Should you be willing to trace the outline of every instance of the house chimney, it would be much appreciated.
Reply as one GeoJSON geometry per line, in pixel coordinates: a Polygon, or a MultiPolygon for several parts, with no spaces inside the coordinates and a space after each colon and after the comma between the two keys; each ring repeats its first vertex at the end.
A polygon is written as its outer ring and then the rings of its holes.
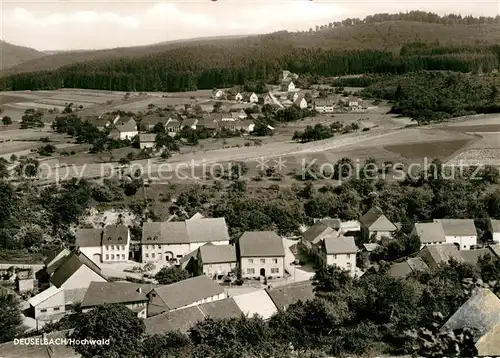
{"type": "Polygon", "coordinates": [[[137,292],[140,294],[142,294],[142,289],[140,286],[138,289],[137,287],[137,292]]]}

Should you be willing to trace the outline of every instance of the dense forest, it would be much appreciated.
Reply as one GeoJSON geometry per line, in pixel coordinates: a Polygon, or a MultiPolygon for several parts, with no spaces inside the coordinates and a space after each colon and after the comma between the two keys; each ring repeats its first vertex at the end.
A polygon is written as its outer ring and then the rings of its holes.
{"type": "Polygon", "coordinates": [[[366,98],[381,98],[394,102],[391,112],[414,118],[419,122],[425,122],[438,121],[453,117],[482,113],[500,113],[500,74],[488,74],[477,76],[462,73],[421,71],[398,76],[388,76],[384,78],[380,78],[361,92],[362,96],[366,98]]]}
{"type": "Polygon", "coordinates": [[[0,90],[34,90],[64,88],[80,88],[128,91],[185,91],[242,85],[250,81],[274,82],[281,70],[286,69],[302,75],[308,74],[324,77],[363,73],[386,74],[399,74],[423,70],[445,70],[461,72],[490,72],[499,66],[500,52],[498,18],[477,18],[452,15],[441,17],[434,14],[421,12],[411,12],[407,14],[377,14],[360,21],[346,20],[345,24],[318,27],[317,31],[291,33],[286,31],[270,34],[237,39],[188,43],[139,56],[105,59],[75,63],[50,71],[18,73],[0,78],[0,90]]]}

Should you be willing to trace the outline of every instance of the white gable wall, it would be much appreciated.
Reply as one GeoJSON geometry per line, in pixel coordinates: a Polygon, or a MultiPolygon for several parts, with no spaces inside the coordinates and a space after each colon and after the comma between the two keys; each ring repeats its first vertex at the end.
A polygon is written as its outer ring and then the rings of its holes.
{"type": "Polygon", "coordinates": [[[88,287],[92,281],[102,282],[106,282],[106,280],[92,270],[86,265],[82,265],[74,274],[63,283],[61,287],[65,290],[68,290],[80,288],[88,288],[88,287]]]}
{"type": "Polygon", "coordinates": [[[457,244],[460,246],[460,250],[470,250],[470,246],[477,245],[477,235],[467,236],[459,236],[445,235],[446,243],[450,243],[457,244]]]}

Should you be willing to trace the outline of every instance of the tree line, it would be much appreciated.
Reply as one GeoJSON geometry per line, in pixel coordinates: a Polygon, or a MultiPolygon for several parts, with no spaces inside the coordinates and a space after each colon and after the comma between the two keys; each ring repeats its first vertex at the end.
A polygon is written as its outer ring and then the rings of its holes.
{"type": "Polygon", "coordinates": [[[407,51],[408,54],[399,55],[390,51],[372,50],[355,50],[341,51],[318,48],[291,48],[265,40],[261,45],[248,46],[244,44],[226,45],[201,45],[174,49],[162,53],[139,58],[127,58],[79,63],[51,71],[16,74],[0,78],[0,90],[42,90],[62,88],[80,88],[125,91],[188,91],[202,89],[220,88],[262,82],[271,83],[276,81],[283,68],[302,75],[312,74],[324,77],[363,73],[398,74],[422,70],[447,70],[461,72],[490,72],[499,67],[499,48],[485,47],[463,52],[443,50],[437,53],[428,53],[407,51]]]}

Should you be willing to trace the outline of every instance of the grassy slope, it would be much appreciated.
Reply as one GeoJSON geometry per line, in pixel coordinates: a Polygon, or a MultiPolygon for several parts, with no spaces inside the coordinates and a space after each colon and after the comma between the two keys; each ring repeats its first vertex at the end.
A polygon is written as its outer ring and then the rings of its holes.
{"type": "Polygon", "coordinates": [[[313,32],[292,33],[284,32],[262,35],[248,36],[245,40],[240,37],[234,38],[212,38],[170,42],[146,46],[109,49],[108,50],[82,51],[59,53],[28,61],[0,73],[7,74],[15,72],[27,72],[41,70],[52,70],[66,65],[90,60],[111,59],[122,57],[138,57],[161,52],[184,46],[196,46],[203,43],[220,44],[233,44],[245,41],[249,44],[278,43],[284,48],[291,47],[319,47],[337,49],[371,49],[392,50],[397,52],[404,43],[415,41],[433,42],[438,41],[442,44],[464,44],[485,43],[496,44],[500,35],[500,28],[496,25],[452,25],[447,25],[406,21],[394,21],[374,24],[363,24],[352,27],[334,28],[313,32]]]}
{"type": "Polygon", "coordinates": [[[31,48],[14,45],[0,40],[0,70],[17,65],[24,62],[43,57],[45,54],[36,50],[31,48]]]}

